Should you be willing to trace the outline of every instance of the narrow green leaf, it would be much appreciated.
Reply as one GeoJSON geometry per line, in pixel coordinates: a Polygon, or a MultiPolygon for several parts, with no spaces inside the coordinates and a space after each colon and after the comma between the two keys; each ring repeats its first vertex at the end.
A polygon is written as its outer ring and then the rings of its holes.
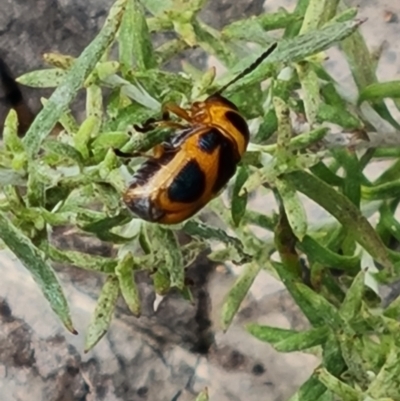
{"type": "Polygon", "coordinates": [[[67,110],[64,114],[63,112],[59,120],[59,121],[62,126],[70,136],[72,136],[78,132],[79,128],[79,126],[71,112],[71,111],[67,110]]]}
{"type": "Polygon", "coordinates": [[[306,382],[302,384],[299,390],[291,397],[290,397],[288,401],[311,401],[318,400],[327,392],[326,388],[318,379],[315,372],[306,382]]]}
{"type": "Polygon", "coordinates": [[[85,160],[89,158],[89,153],[88,144],[91,138],[96,136],[100,128],[101,122],[100,118],[96,116],[92,115],[87,117],[81,125],[78,131],[74,137],[74,145],[76,150],[81,154],[83,159],[85,160]]]}
{"type": "Polygon", "coordinates": [[[99,256],[86,254],[86,253],[75,251],[60,250],[54,247],[50,246],[43,246],[42,249],[53,261],[70,264],[83,269],[95,271],[105,273],[113,273],[117,264],[117,260],[99,256]]]}
{"type": "Polygon", "coordinates": [[[131,31],[131,35],[133,35],[133,52],[137,68],[143,71],[156,67],[156,63],[152,43],[143,8],[139,0],[129,0],[133,1],[132,18],[133,31],[131,31]]]}
{"type": "Polygon", "coordinates": [[[65,158],[72,160],[79,164],[83,164],[83,160],[81,155],[75,148],[68,144],[55,140],[48,139],[43,142],[43,148],[47,153],[57,155],[60,159],[65,158]]]}
{"type": "Polygon", "coordinates": [[[358,10],[355,7],[344,12],[342,14],[336,15],[338,6],[341,0],[326,0],[324,6],[323,10],[320,16],[320,20],[321,24],[332,23],[332,18],[335,21],[344,21],[352,19],[356,16],[358,10]]]}
{"type": "Polygon", "coordinates": [[[310,171],[316,176],[320,179],[324,181],[328,184],[332,186],[336,186],[339,187],[343,185],[343,178],[335,174],[325,163],[321,162],[319,162],[310,168],[310,171]]]}
{"type": "Polygon", "coordinates": [[[311,289],[307,286],[301,283],[293,283],[304,300],[313,306],[319,318],[325,322],[327,326],[335,329],[339,329],[342,326],[343,322],[335,306],[334,306],[327,300],[322,296],[318,294],[311,289]]]}
{"type": "Polygon", "coordinates": [[[243,185],[246,181],[248,177],[248,171],[246,166],[240,166],[237,174],[233,189],[231,209],[232,220],[235,226],[239,226],[242,219],[246,212],[246,209],[248,197],[247,193],[242,195],[238,195],[243,185]]]}
{"type": "Polygon", "coordinates": [[[116,131],[114,132],[102,132],[95,138],[91,144],[93,151],[97,153],[101,150],[107,150],[111,148],[116,149],[121,149],[128,141],[130,137],[128,133],[124,131],[116,131]]]}
{"type": "Polygon", "coordinates": [[[134,65],[133,63],[134,53],[135,28],[134,21],[134,2],[137,0],[128,0],[127,3],[125,12],[122,19],[121,25],[118,36],[118,40],[119,60],[121,64],[121,70],[125,78],[128,71],[133,69],[134,65]]]}
{"type": "Polygon", "coordinates": [[[400,98],[400,81],[389,81],[385,82],[379,82],[373,83],[363,88],[360,92],[358,100],[358,104],[360,104],[364,101],[371,101],[382,100],[386,98],[400,98]]]}
{"type": "Polygon", "coordinates": [[[116,269],[116,273],[121,291],[123,297],[128,307],[133,314],[137,317],[139,317],[141,312],[141,305],[139,293],[138,288],[135,281],[133,273],[134,261],[133,257],[131,253],[127,253],[118,263],[116,269]]]}
{"type": "Polygon", "coordinates": [[[362,398],[362,393],[356,390],[352,387],[337,378],[330,373],[325,368],[321,368],[317,370],[316,374],[318,378],[330,391],[338,396],[341,400],[346,401],[360,401],[362,398]]]}
{"type": "Polygon", "coordinates": [[[163,254],[164,256],[164,268],[168,271],[170,278],[171,286],[175,286],[179,289],[184,289],[184,270],[182,254],[176,237],[174,232],[170,229],[159,226],[159,227],[153,229],[157,232],[157,234],[160,246],[165,250],[163,254]]]}
{"type": "Polygon", "coordinates": [[[350,323],[360,314],[362,306],[362,300],[365,289],[365,284],[364,286],[365,278],[365,274],[362,270],[354,279],[351,285],[346,294],[345,299],[340,307],[339,312],[340,316],[346,321],[350,323]]]}
{"type": "Polygon", "coordinates": [[[328,327],[324,326],[300,332],[294,330],[290,330],[267,326],[263,326],[256,324],[249,324],[246,328],[253,336],[262,341],[270,343],[278,352],[292,352],[305,350],[318,345],[325,343],[328,335],[328,327]]]}
{"type": "MultiPolygon", "coordinates": [[[[308,148],[311,145],[322,140],[325,136],[329,129],[325,127],[321,127],[306,133],[297,135],[290,139],[289,148],[292,150],[300,150],[308,148]]],[[[264,152],[272,154],[276,153],[277,148],[278,144],[264,145],[259,145],[251,144],[250,148],[255,150],[264,152]]]]}
{"type": "MultiPolygon", "coordinates": [[[[272,68],[272,64],[280,62],[285,63],[292,63],[301,61],[310,56],[320,52],[330,47],[335,43],[340,41],[352,34],[362,22],[358,20],[344,22],[331,24],[315,31],[309,32],[292,39],[287,39],[283,40],[279,43],[277,48],[262,65],[229,88],[226,93],[232,93],[240,88],[246,87],[259,82],[265,79],[269,75],[272,68]]],[[[223,79],[219,85],[224,85],[246,67],[256,60],[260,55],[258,52],[243,59],[234,67],[230,71],[230,75],[223,79]]]]}
{"type": "MultiPolygon", "coordinates": [[[[101,120],[103,116],[103,99],[101,87],[97,85],[93,84],[88,86],[86,90],[87,94],[86,105],[86,116],[92,116],[96,117],[101,120]]],[[[93,134],[96,135],[96,133],[93,134]]]]}
{"type": "Polygon", "coordinates": [[[42,56],[43,60],[49,65],[54,67],[64,69],[62,70],[67,70],[71,68],[75,61],[75,58],[69,55],[66,55],[58,53],[54,53],[48,52],[50,53],[44,53],[42,56]]]}
{"type": "Polygon", "coordinates": [[[338,254],[332,251],[326,247],[320,244],[320,243],[310,236],[306,235],[301,242],[297,243],[297,247],[303,252],[312,260],[328,267],[347,270],[354,271],[360,269],[360,258],[357,256],[346,256],[338,254]]]}
{"type": "Polygon", "coordinates": [[[94,313],[86,333],[84,353],[86,353],[94,347],[106,333],[110,325],[116,304],[119,294],[119,283],[117,277],[113,275],[108,276],[99,296],[94,313]]]}
{"type": "MultiPolygon", "coordinates": [[[[360,91],[372,84],[377,83],[377,79],[375,71],[375,65],[370,54],[364,38],[360,32],[355,32],[354,34],[344,39],[340,44],[341,47],[344,52],[355,82],[359,90],[360,91]]],[[[382,100],[375,100],[373,106],[380,116],[392,124],[396,129],[400,129],[400,126],[394,118],[393,118],[386,105],[382,100]]]]}
{"type": "Polygon", "coordinates": [[[24,85],[36,88],[54,88],[61,84],[65,78],[67,74],[65,70],[58,68],[52,69],[44,69],[31,72],[24,74],[16,79],[17,82],[24,85]]]}
{"type": "Polygon", "coordinates": [[[35,162],[31,163],[29,167],[29,173],[27,187],[27,207],[35,207],[44,206],[45,198],[45,187],[44,183],[41,178],[40,171],[38,167],[36,160],[35,162]]]}
{"type": "Polygon", "coordinates": [[[297,190],[316,202],[331,214],[345,227],[354,234],[355,240],[362,246],[380,263],[391,270],[393,267],[384,244],[368,221],[360,212],[352,202],[323,181],[304,171],[296,171],[285,175],[285,178],[293,184],[297,190]]]}
{"type": "Polygon", "coordinates": [[[295,189],[292,184],[288,182],[284,179],[276,179],[275,184],[281,197],[288,221],[292,229],[295,236],[301,241],[302,241],[307,232],[307,218],[306,213],[304,207],[302,203],[298,197],[295,189]]]}
{"type": "Polygon", "coordinates": [[[375,398],[373,399],[383,400],[387,399],[387,401],[391,400],[395,400],[398,398],[400,369],[400,365],[398,359],[399,351],[398,347],[393,344],[387,356],[385,363],[380,370],[370,385],[367,391],[368,396],[375,398]]]}
{"type": "Polygon", "coordinates": [[[298,35],[303,23],[304,16],[308,7],[310,0],[298,0],[296,3],[296,8],[295,6],[294,12],[295,14],[300,16],[300,21],[296,21],[289,23],[284,32],[283,38],[292,38],[297,36],[298,35]]]}
{"type": "Polygon", "coordinates": [[[159,268],[152,276],[155,293],[159,295],[166,295],[169,291],[171,287],[171,281],[169,276],[165,274],[165,272],[160,269],[159,268]]]}
{"type": "Polygon", "coordinates": [[[4,214],[0,212],[0,237],[6,245],[17,257],[27,269],[41,289],[44,295],[48,301],[51,307],[60,319],[66,328],[73,334],[77,334],[70,317],[70,313],[66,298],[53,270],[44,260],[41,252],[33,245],[31,241],[20,232],[7,218],[4,214]]]}
{"type": "Polygon", "coordinates": [[[253,262],[245,265],[244,270],[226,296],[225,301],[222,307],[221,316],[221,321],[224,332],[228,329],[234,317],[260,270],[261,266],[257,262],[253,262]]]}
{"type": "Polygon", "coordinates": [[[285,165],[289,164],[293,155],[293,153],[290,147],[290,142],[292,135],[292,130],[290,118],[290,113],[289,109],[287,105],[282,99],[275,96],[273,99],[273,103],[276,113],[278,125],[277,141],[276,146],[276,151],[277,163],[285,165]]]}
{"type": "Polygon", "coordinates": [[[24,148],[21,140],[18,136],[18,116],[15,110],[11,109],[8,113],[4,123],[3,139],[6,150],[7,149],[13,154],[17,153],[24,152],[24,148]]]}
{"type": "Polygon", "coordinates": [[[345,175],[343,185],[343,194],[350,200],[359,208],[361,199],[361,184],[366,181],[362,173],[362,169],[356,154],[348,149],[335,149],[331,151],[333,156],[345,171],[345,175]]]}
{"type": "Polygon", "coordinates": [[[343,107],[322,103],[320,103],[318,108],[316,117],[317,121],[321,123],[326,122],[330,122],[339,125],[344,128],[349,130],[353,130],[362,127],[362,122],[355,116],[343,107]]]}
{"type": "Polygon", "coordinates": [[[285,8],[274,13],[265,13],[258,16],[254,16],[247,19],[235,21],[224,28],[222,32],[223,37],[229,39],[244,40],[255,43],[258,43],[265,46],[266,38],[266,31],[285,28],[290,23],[301,20],[301,16],[295,13],[288,13],[285,8]]]}
{"type": "MultiPolygon", "coordinates": [[[[296,64],[296,68],[297,72],[303,92],[303,100],[305,112],[307,120],[311,127],[313,127],[316,121],[318,113],[319,108],[321,103],[319,81],[316,73],[313,67],[313,64],[306,61],[304,61],[296,64]]],[[[317,0],[319,3],[323,3],[323,1],[317,0]]]]}
{"type": "Polygon", "coordinates": [[[388,203],[383,203],[383,204],[380,209],[381,224],[383,224],[385,228],[389,231],[391,235],[399,241],[400,241],[400,223],[395,217],[387,204],[388,203]]]}
{"type": "Polygon", "coordinates": [[[327,0],[309,0],[307,8],[305,12],[303,22],[299,34],[300,35],[310,31],[314,31],[321,25],[321,21],[323,16],[324,10],[326,7],[327,0]]]}
{"type": "Polygon", "coordinates": [[[151,14],[155,15],[164,14],[165,11],[172,8],[175,5],[174,0],[143,0],[142,2],[146,8],[150,11],[151,14]]]}
{"type": "MultiPolygon", "coordinates": [[[[156,61],[159,66],[163,65],[169,61],[178,54],[183,52],[190,47],[187,44],[183,39],[179,38],[175,38],[164,43],[158,47],[155,52],[156,61]]],[[[183,71],[187,72],[188,62],[182,61],[182,67],[183,71]]]]}
{"type": "Polygon", "coordinates": [[[112,7],[104,25],[98,36],[91,43],[82,53],[68,72],[64,80],[53,93],[44,107],[37,116],[26,134],[23,141],[27,151],[29,158],[33,158],[38,152],[42,142],[50,133],[54,126],[85,81],[105,51],[113,41],[120,24],[127,0],[117,0],[112,7]]]}
{"type": "Polygon", "coordinates": [[[375,185],[370,187],[364,186],[361,187],[361,192],[363,200],[370,200],[368,201],[375,200],[390,199],[397,198],[400,194],[400,179],[396,179],[396,180],[386,183],[379,185],[375,185]]]}
{"type": "Polygon", "coordinates": [[[245,263],[250,260],[250,255],[246,254],[242,243],[239,239],[228,235],[224,230],[212,227],[194,220],[189,220],[182,226],[183,231],[192,236],[198,236],[204,239],[217,240],[223,243],[236,249],[238,254],[239,254],[240,258],[237,262],[245,263]]]}
{"type": "Polygon", "coordinates": [[[310,303],[310,299],[303,294],[299,289],[297,285],[299,279],[299,275],[295,272],[290,271],[287,266],[282,263],[273,262],[273,266],[278,274],[281,280],[295,301],[298,306],[302,311],[306,317],[313,326],[317,327],[325,325],[324,319],[321,315],[316,308],[316,305],[310,303]]]}

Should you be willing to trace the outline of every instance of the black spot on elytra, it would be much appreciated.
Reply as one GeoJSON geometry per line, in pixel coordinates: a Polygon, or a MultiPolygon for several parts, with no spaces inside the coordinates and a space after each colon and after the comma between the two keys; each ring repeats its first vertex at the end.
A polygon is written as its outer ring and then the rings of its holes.
{"type": "Polygon", "coordinates": [[[246,141],[247,143],[249,140],[250,135],[248,126],[246,121],[245,120],[239,113],[231,111],[227,111],[225,114],[225,118],[242,134],[246,141]]]}
{"type": "Polygon", "coordinates": [[[224,137],[223,137],[221,141],[218,164],[218,171],[217,178],[214,184],[213,189],[213,193],[218,193],[227,183],[230,179],[235,173],[237,164],[239,162],[239,158],[237,156],[237,152],[234,146],[231,141],[224,137]]]}
{"type": "Polygon", "coordinates": [[[221,133],[216,129],[212,129],[200,135],[198,141],[199,148],[203,151],[210,154],[214,152],[217,147],[221,144],[221,140],[223,137],[222,133],[221,133]]]}
{"type": "Polygon", "coordinates": [[[173,202],[192,203],[198,200],[204,192],[206,185],[206,178],[205,174],[201,169],[197,161],[195,160],[190,160],[180,171],[177,175],[168,189],[168,197],[173,202]]]}

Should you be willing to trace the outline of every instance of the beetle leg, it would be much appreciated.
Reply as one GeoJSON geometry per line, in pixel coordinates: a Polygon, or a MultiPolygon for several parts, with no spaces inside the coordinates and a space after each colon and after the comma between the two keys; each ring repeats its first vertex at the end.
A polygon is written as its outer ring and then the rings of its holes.
{"type": "Polygon", "coordinates": [[[124,152],[116,148],[113,148],[113,150],[115,154],[117,157],[126,158],[142,157],[146,158],[150,158],[153,157],[149,155],[142,152],[131,152],[133,153],[124,152]]]}
{"type": "Polygon", "coordinates": [[[173,103],[167,103],[162,106],[163,119],[165,120],[169,120],[170,118],[170,113],[174,114],[184,120],[188,121],[189,123],[192,122],[192,119],[188,112],[184,109],[177,105],[173,103]]]}
{"type": "Polygon", "coordinates": [[[183,129],[188,128],[188,126],[177,122],[171,121],[170,114],[174,114],[186,121],[190,123],[192,120],[190,116],[186,110],[177,105],[173,103],[168,103],[162,106],[162,117],[159,121],[153,118],[150,118],[143,123],[142,126],[134,125],[135,130],[139,132],[144,133],[151,131],[158,127],[162,127],[178,129],[183,129]]]}
{"type": "Polygon", "coordinates": [[[134,125],[135,130],[139,132],[144,133],[154,130],[156,128],[165,128],[182,129],[187,128],[187,126],[176,122],[170,121],[160,120],[158,121],[153,119],[149,119],[152,121],[147,120],[142,126],[136,125],[134,125]]]}

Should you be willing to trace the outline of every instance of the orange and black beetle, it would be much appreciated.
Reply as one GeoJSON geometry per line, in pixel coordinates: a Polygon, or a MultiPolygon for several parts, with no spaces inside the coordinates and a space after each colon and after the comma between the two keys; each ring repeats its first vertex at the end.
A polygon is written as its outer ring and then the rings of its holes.
{"type": "Polygon", "coordinates": [[[157,126],[166,126],[180,129],[169,141],[155,147],[153,156],[140,166],[123,196],[124,201],[128,208],[143,220],[165,224],[174,224],[179,223],[192,216],[202,208],[221,191],[235,173],[237,165],[245,152],[249,141],[249,127],[235,105],[221,95],[227,87],[253,70],[277,47],[275,43],[250,66],[217,92],[201,102],[194,102],[188,110],[173,104],[163,106],[163,119],[158,121],[148,120],[142,128],[136,127],[139,131],[145,132],[157,126]],[[186,124],[177,123],[169,120],[169,113],[173,113],[186,122],[186,124]]]}

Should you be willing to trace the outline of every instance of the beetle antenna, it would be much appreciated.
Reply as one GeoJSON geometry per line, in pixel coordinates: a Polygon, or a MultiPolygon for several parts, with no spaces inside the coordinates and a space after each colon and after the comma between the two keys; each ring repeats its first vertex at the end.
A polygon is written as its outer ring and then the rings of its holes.
{"type": "Polygon", "coordinates": [[[221,88],[216,92],[215,91],[215,95],[219,95],[223,92],[230,86],[247,75],[256,68],[275,50],[277,46],[277,43],[274,43],[263,53],[249,66],[240,73],[233,79],[221,88]]]}

